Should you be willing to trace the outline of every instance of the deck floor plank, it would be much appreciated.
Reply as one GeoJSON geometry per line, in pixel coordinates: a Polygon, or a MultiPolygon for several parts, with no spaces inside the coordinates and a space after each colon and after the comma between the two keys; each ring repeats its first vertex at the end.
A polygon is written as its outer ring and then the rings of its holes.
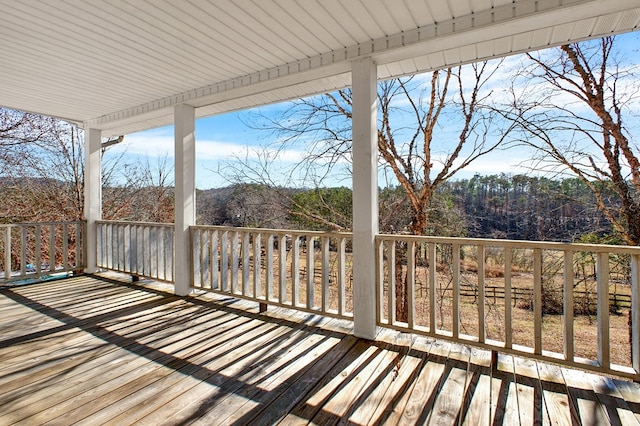
{"type": "Polygon", "coordinates": [[[455,425],[459,418],[464,397],[471,380],[471,375],[469,369],[469,364],[471,353],[468,347],[453,344],[446,365],[445,379],[437,392],[437,396],[429,419],[429,423],[435,425],[455,425]]]}
{"type": "Polygon", "coordinates": [[[594,375],[590,375],[590,381],[601,406],[605,408],[610,424],[614,425],[639,426],[640,423],[633,413],[630,407],[623,397],[618,388],[615,386],[614,379],[594,375]]]}
{"type": "Polygon", "coordinates": [[[410,335],[402,333],[394,333],[393,342],[388,348],[385,358],[367,384],[366,388],[356,401],[352,404],[353,408],[349,416],[344,417],[338,424],[372,424],[372,419],[378,409],[389,396],[394,383],[399,376],[408,353],[411,346],[412,339],[410,335]]]}
{"type": "Polygon", "coordinates": [[[528,424],[532,422],[535,424],[550,424],[547,410],[544,404],[543,394],[536,362],[534,360],[518,357],[514,357],[514,368],[516,383],[517,381],[516,389],[518,393],[518,401],[520,420],[520,424],[528,424]]]}
{"type": "Polygon", "coordinates": [[[494,423],[498,419],[502,419],[501,424],[520,424],[520,421],[517,391],[514,368],[514,360],[511,355],[503,354],[499,354],[498,359],[498,364],[495,371],[492,371],[492,378],[498,379],[492,382],[492,406],[494,423]]]}
{"type": "Polygon", "coordinates": [[[567,425],[588,424],[640,425],[640,384],[500,354],[496,368],[491,366],[490,352],[428,337],[413,336],[383,328],[374,342],[353,338],[349,322],[274,308],[260,315],[255,304],[199,292],[184,298],[173,296],[161,285],[149,282],[134,284],[112,276],[82,276],[44,283],[0,288],[0,424],[85,424],[90,425],[165,424],[284,425],[311,424],[390,425],[421,424],[444,425],[547,424],[567,425]]]}
{"type": "Polygon", "coordinates": [[[473,348],[471,351],[470,366],[471,380],[465,394],[465,400],[462,405],[462,411],[460,414],[462,424],[472,426],[486,426],[491,425],[492,421],[491,416],[491,352],[473,348]]]}
{"type": "Polygon", "coordinates": [[[426,358],[434,341],[430,339],[425,339],[421,337],[417,337],[413,343],[412,348],[409,352],[407,358],[401,366],[401,370],[403,374],[400,374],[395,386],[398,390],[391,393],[393,400],[386,406],[381,406],[382,412],[377,416],[375,415],[376,424],[387,424],[394,425],[399,423],[401,418],[405,414],[407,406],[418,382],[421,373],[426,362],[426,358]]]}
{"type": "Polygon", "coordinates": [[[580,424],[609,425],[609,420],[606,413],[606,409],[601,405],[594,391],[585,374],[572,369],[562,368],[563,375],[568,388],[568,393],[576,408],[580,424]]]}
{"type": "Polygon", "coordinates": [[[577,409],[568,396],[568,390],[563,377],[561,369],[557,366],[544,363],[538,363],[537,366],[543,394],[544,403],[544,407],[547,411],[550,422],[549,424],[561,426],[562,425],[567,425],[579,424],[579,419],[577,415],[577,409]]]}
{"type": "Polygon", "coordinates": [[[451,346],[448,342],[436,341],[429,347],[429,353],[425,360],[425,363],[417,379],[409,399],[398,422],[398,425],[425,424],[432,410],[438,391],[446,379],[445,364],[450,352],[451,346]]]}

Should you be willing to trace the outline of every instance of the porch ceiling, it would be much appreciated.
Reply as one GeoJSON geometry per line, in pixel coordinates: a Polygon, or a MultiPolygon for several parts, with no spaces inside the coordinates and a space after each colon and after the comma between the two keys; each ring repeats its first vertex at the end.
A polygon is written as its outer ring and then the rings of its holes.
{"type": "Polygon", "coordinates": [[[579,40],[637,29],[640,23],[640,7],[637,0],[215,0],[159,0],[149,1],[117,0],[0,0],[0,106],[62,117],[85,127],[102,128],[104,136],[127,133],[172,123],[174,105],[184,102],[197,107],[198,117],[329,91],[350,85],[350,61],[371,55],[379,66],[379,78],[387,78],[579,40]]]}

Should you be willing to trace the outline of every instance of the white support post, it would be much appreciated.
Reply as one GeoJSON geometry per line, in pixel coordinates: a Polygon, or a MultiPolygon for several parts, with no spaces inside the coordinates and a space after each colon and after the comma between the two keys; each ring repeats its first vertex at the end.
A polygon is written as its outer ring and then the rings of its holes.
{"type": "Polygon", "coordinates": [[[101,131],[96,129],[85,129],[85,166],[84,205],[84,218],[86,221],[86,229],[85,242],[86,254],[85,273],[94,273],[98,271],[97,260],[97,230],[96,221],[101,220],[102,216],[101,169],[101,131]]]}
{"type": "Polygon", "coordinates": [[[375,256],[375,237],[378,232],[377,136],[377,67],[370,57],[352,62],[352,91],[353,107],[352,111],[353,167],[353,261],[354,299],[354,334],[358,337],[373,340],[376,335],[376,279],[375,256]]]}
{"type": "Polygon", "coordinates": [[[174,269],[175,273],[174,286],[175,294],[181,296],[187,295],[191,292],[192,280],[191,249],[189,235],[189,227],[195,225],[195,108],[184,104],[175,105],[174,114],[175,140],[175,216],[174,269]]]}

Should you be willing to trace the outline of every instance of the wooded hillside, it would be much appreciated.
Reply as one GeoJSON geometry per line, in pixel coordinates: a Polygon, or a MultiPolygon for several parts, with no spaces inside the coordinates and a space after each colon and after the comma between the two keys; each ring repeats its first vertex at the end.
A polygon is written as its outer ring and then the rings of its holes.
{"type": "MultiPolygon", "coordinates": [[[[596,210],[592,192],[578,179],[553,180],[548,178],[501,174],[488,176],[477,175],[472,178],[448,182],[439,190],[429,209],[429,233],[435,235],[561,241],[573,241],[611,234],[611,226],[605,217],[596,210]]],[[[229,187],[198,192],[198,222],[204,224],[258,227],[315,229],[322,230],[349,229],[351,217],[351,190],[345,187],[301,190],[239,184],[229,187]]],[[[383,188],[379,191],[381,232],[406,232],[409,227],[410,213],[406,198],[400,188],[383,188]]]]}

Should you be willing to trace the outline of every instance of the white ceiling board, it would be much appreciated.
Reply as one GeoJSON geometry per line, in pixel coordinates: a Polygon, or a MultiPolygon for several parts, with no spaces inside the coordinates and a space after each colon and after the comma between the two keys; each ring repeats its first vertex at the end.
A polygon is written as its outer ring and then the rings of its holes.
{"type": "Polygon", "coordinates": [[[185,102],[197,107],[197,116],[239,109],[327,91],[349,84],[350,61],[370,56],[380,65],[379,76],[385,78],[545,47],[553,44],[637,29],[640,21],[640,5],[634,0],[225,0],[0,0],[0,105],[55,116],[116,133],[170,124],[174,105],[185,102]]]}

